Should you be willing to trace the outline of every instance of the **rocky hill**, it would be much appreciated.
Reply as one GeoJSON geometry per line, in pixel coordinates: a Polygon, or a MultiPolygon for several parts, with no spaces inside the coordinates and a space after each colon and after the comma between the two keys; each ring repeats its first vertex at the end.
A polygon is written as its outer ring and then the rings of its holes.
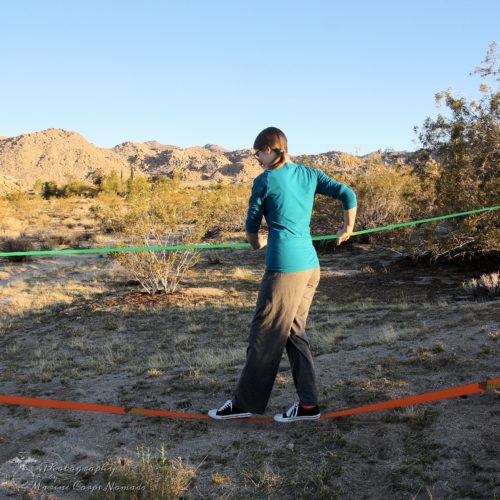
{"type": "Polygon", "coordinates": [[[0,174],[8,175],[24,181],[31,185],[38,179],[44,180],[53,180],[59,183],[65,183],[78,179],[83,180],[91,170],[101,168],[106,174],[114,169],[118,171],[125,166],[122,158],[112,150],[96,147],[77,133],[58,129],[49,129],[44,131],[9,137],[0,140],[0,174]]]}
{"type": "MultiPolygon", "coordinates": [[[[156,141],[150,141],[142,143],[126,142],[111,148],[99,148],[77,133],[61,129],[52,128],[43,131],[24,134],[13,137],[0,137],[0,194],[15,190],[22,190],[30,187],[37,179],[65,184],[73,180],[86,180],[93,171],[100,171],[105,174],[115,171],[126,179],[132,174],[160,175],[171,176],[176,172],[183,181],[195,184],[200,184],[216,182],[227,183],[250,181],[261,172],[261,168],[254,158],[252,149],[229,151],[215,144],[185,148],[169,145],[163,145],[156,141]]],[[[359,157],[345,153],[332,151],[316,155],[296,156],[291,160],[320,168],[333,165],[340,171],[368,168],[375,154],[359,157]]],[[[408,162],[409,153],[388,153],[384,158],[391,164],[408,162]]]]}

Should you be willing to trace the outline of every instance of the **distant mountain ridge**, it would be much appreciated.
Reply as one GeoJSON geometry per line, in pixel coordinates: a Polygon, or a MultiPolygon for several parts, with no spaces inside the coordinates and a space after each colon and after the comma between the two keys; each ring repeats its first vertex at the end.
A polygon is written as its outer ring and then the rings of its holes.
{"type": "MultiPolygon", "coordinates": [[[[164,145],[154,140],[141,143],[127,141],[112,148],[102,148],[94,145],[77,132],[54,128],[44,130],[12,137],[0,137],[0,194],[15,190],[29,189],[37,179],[65,184],[74,180],[86,180],[91,172],[99,170],[107,175],[114,170],[126,180],[131,174],[162,175],[171,177],[176,172],[183,181],[194,184],[219,183],[234,183],[251,181],[263,170],[253,156],[253,149],[230,151],[215,144],[185,148],[171,145],[164,145]]],[[[346,153],[331,151],[326,153],[306,156],[309,163],[318,168],[333,164],[341,171],[363,168],[369,163],[372,154],[359,157],[346,153]]],[[[403,163],[409,160],[411,153],[394,153],[389,163],[394,164],[403,163]]],[[[292,156],[292,161],[300,162],[303,156],[292,156]]]]}

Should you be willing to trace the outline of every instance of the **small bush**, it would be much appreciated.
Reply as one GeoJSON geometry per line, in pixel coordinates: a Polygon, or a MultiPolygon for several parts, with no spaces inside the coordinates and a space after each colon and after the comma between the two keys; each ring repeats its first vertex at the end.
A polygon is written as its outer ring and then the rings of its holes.
{"type": "Polygon", "coordinates": [[[100,185],[100,191],[107,193],[114,193],[121,194],[124,189],[122,177],[118,175],[118,173],[114,170],[110,172],[110,174],[104,177],[100,185]]]}
{"type": "Polygon", "coordinates": [[[126,214],[125,204],[122,198],[119,197],[115,194],[103,194],[98,197],[99,203],[91,206],[89,209],[89,216],[93,218],[98,224],[101,231],[106,234],[115,233],[119,233],[124,231],[127,220],[130,220],[129,214],[126,214]]]}
{"type": "MultiPolygon", "coordinates": [[[[427,118],[422,126],[416,130],[423,147],[420,153],[421,159],[427,162],[429,158],[436,158],[442,168],[437,180],[435,205],[437,214],[460,212],[498,205],[498,195],[500,188],[500,179],[498,175],[498,166],[500,162],[499,134],[500,114],[500,69],[496,43],[492,43],[481,66],[476,67],[474,73],[481,75],[482,82],[479,88],[481,98],[470,100],[453,94],[451,90],[443,91],[436,94],[436,101],[439,106],[444,101],[448,110],[447,115],[439,114],[435,120],[427,118]]],[[[498,225],[498,214],[493,211],[451,219],[442,224],[428,226],[435,229],[435,233],[429,237],[427,246],[430,254],[436,259],[456,259],[499,250],[500,232],[498,225]]]]}
{"type": "MultiPolygon", "coordinates": [[[[420,193],[419,180],[411,167],[400,167],[396,169],[379,165],[366,174],[357,174],[353,176],[352,183],[360,200],[357,220],[359,229],[368,229],[411,220],[416,214],[414,208],[416,204],[414,202],[420,193]]],[[[395,237],[396,233],[381,233],[376,236],[384,239],[395,237]]]]}
{"type": "MultiPolygon", "coordinates": [[[[250,186],[246,184],[236,185],[222,185],[218,184],[212,188],[202,191],[196,203],[196,209],[199,219],[202,220],[205,227],[205,236],[208,237],[218,235],[229,232],[237,232],[244,231],[248,206],[248,202],[251,190],[250,186]]],[[[263,219],[263,227],[266,221],[263,219]]]]}
{"type": "Polygon", "coordinates": [[[56,182],[52,181],[46,181],[48,182],[43,182],[41,188],[41,192],[44,199],[49,199],[52,197],[60,197],[62,193],[61,189],[58,186],[56,182]]]}
{"type": "MultiPolygon", "coordinates": [[[[123,246],[132,247],[169,246],[195,243],[199,241],[203,230],[193,210],[193,197],[185,195],[187,190],[177,188],[171,180],[149,184],[146,179],[141,177],[129,182],[129,192],[125,200],[110,193],[99,195],[99,203],[90,208],[91,214],[99,223],[104,232],[117,234],[121,237],[123,246]]],[[[199,258],[198,252],[190,250],[180,251],[162,251],[119,252],[115,257],[130,273],[132,278],[136,281],[150,294],[161,292],[168,294],[175,292],[181,280],[189,269],[199,258]]]]}
{"type": "Polygon", "coordinates": [[[479,279],[475,278],[463,283],[463,288],[469,292],[475,295],[479,295],[496,296],[500,295],[500,272],[493,272],[493,273],[481,275],[479,279]]]}
{"type": "MultiPolygon", "coordinates": [[[[333,175],[337,181],[347,185],[356,193],[358,204],[355,231],[375,228],[401,222],[406,222],[417,218],[422,214],[420,206],[428,206],[423,201],[426,195],[422,190],[422,183],[411,166],[400,165],[397,168],[385,165],[382,156],[373,159],[367,171],[358,171],[353,174],[333,175]]],[[[320,195],[316,199],[311,222],[311,230],[314,235],[327,234],[334,234],[343,225],[343,212],[341,204],[336,200],[320,195]]],[[[395,248],[401,248],[407,245],[411,231],[409,227],[389,231],[375,232],[357,239],[357,241],[373,241],[395,248]]],[[[324,167],[324,171],[331,175],[332,168],[324,167]]],[[[322,249],[329,245],[321,244],[322,249]]]]}
{"type": "Polygon", "coordinates": [[[75,196],[79,196],[94,197],[97,193],[97,188],[87,183],[80,181],[74,181],[69,183],[62,187],[60,191],[62,196],[66,197],[75,196]]]}
{"type": "MultiPolygon", "coordinates": [[[[188,250],[172,251],[165,250],[129,252],[118,253],[116,258],[124,266],[149,294],[153,295],[158,292],[169,294],[174,293],[185,274],[199,259],[199,251],[189,249],[188,250]]],[[[146,219],[138,222],[133,226],[127,228],[129,244],[135,247],[186,245],[193,242],[192,233],[188,230],[174,232],[165,227],[151,222],[151,220],[146,219]]]]}
{"type": "MultiPolygon", "coordinates": [[[[1,244],[1,248],[2,252],[26,252],[35,250],[34,246],[31,240],[24,233],[16,238],[12,238],[4,240],[1,244]]],[[[18,262],[31,261],[33,257],[29,256],[8,256],[7,259],[12,262],[18,262]]]]}
{"type": "Polygon", "coordinates": [[[91,232],[81,232],[76,234],[71,235],[68,240],[67,245],[74,249],[82,249],[91,248],[93,242],[95,242],[95,234],[91,232]]]}

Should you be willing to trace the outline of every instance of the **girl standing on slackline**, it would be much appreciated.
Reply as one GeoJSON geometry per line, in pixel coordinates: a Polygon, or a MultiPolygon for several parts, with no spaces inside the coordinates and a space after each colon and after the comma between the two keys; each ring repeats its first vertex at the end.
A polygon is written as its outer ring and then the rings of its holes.
{"type": "Polygon", "coordinates": [[[266,408],[278,370],[284,347],[286,348],[299,401],[282,414],[275,415],[274,419],[279,422],[319,419],[320,413],[313,361],[305,328],[307,316],[320,278],[319,262],[310,234],[310,223],[315,195],[319,193],[342,201],[344,212],[344,225],[337,233],[337,245],[347,240],[353,230],[356,213],[356,196],[351,189],[329,177],[322,171],[291,162],[288,153],[286,135],[274,126],[263,130],[254,141],[255,156],[265,171],[254,179],[246,220],[246,236],[253,249],[261,249],[267,245],[266,258],[266,269],[260,285],[256,307],[250,331],[246,363],[241,373],[233,398],[217,409],[210,410],[207,415],[218,420],[249,417],[254,413],[263,414],[266,408]],[[269,230],[268,238],[258,234],[263,215],[266,219],[269,230]]]}

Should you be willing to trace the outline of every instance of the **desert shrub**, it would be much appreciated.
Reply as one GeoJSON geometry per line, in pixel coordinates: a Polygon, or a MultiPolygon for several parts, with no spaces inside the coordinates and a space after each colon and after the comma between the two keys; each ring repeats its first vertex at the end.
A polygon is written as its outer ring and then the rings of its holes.
{"type": "Polygon", "coordinates": [[[113,193],[122,194],[124,191],[124,184],[121,177],[115,170],[111,170],[110,174],[106,175],[102,178],[99,186],[101,191],[107,193],[113,193]]]}
{"type": "Polygon", "coordinates": [[[60,190],[61,196],[67,197],[74,196],[81,196],[94,197],[97,193],[96,187],[84,182],[80,181],[73,181],[63,186],[60,190]]]}
{"type": "Polygon", "coordinates": [[[38,242],[38,246],[40,250],[53,250],[59,243],[57,239],[54,235],[50,234],[46,235],[37,235],[36,238],[38,242]]]}
{"type": "Polygon", "coordinates": [[[467,281],[462,284],[463,288],[474,295],[479,295],[496,296],[500,295],[500,273],[499,271],[488,274],[483,274],[478,278],[473,278],[467,281]]]}
{"type": "Polygon", "coordinates": [[[53,249],[59,246],[72,246],[74,239],[74,234],[70,232],[66,231],[65,232],[55,233],[50,234],[44,237],[39,239],[42,249],[53,249]]]}
{"type": "Polygon", "coordinates": [[[95,241],[95,233],[87,231],[83,231],[72,235],[69,244],[70,248],[81,249],[90,248],[95,241]]]}
{"type": "Polygon", "coordinates": [[[105,174],[103,168],[98,167],[88,172],[85,178],[92,183],[91,189],[87,191],[86,196],[94,196],[98,193],[112,193],[122,195],[124,195],[126,190],[126,183],[123,182],[123,173],[118,174],[117,170],[112,170],[109,174],[105,174]]]}
{"type": "Polygon", "coordinates": [[[229,232],[235,232],[244,231],[249,199],[251,188],[249,184],[229,185],[218,184],[208,189],[202,190],[199,194],[194,204],[194,209],[199,223],[204,225],[205,231],[205,236],[209,237],[229,232]]]}
{"type": "MultiPolygon", "coordinates": [[[[416,128],[423,147],[421,154],[422,162],[434,158],[441,164],[442,168],[436,183],[436,196],[434,205],[436,214],[460,212],[491,206],[498,205],[498,194],[500,190],[500,180],[498,176],[498,166],[500,162],[500,90],[498,86],[500,70],[496,50],[496,44],[492,43],[482,66],[477,67],[474,72],[480,75],[483,81],[480,86],[481,99],[469,101],[465,98],[454,96],[451,90],[436,93],[436,100],[439,105],[444,100],[448,110],[448,117],[441,114],[434,120],[427,118],[421,129],[416,128]]],[[[498,212],[493,211],[464,217],[449,219],[445,222],[428,227],[425,236],[427,250],[433,258],[449,258],[470,255],[499,249],[500,229],[498,225],[498,212]]]]}
{"type": "Polygon", "coordinates": [[[115,193],[100,193],[97,197],[97,203],[93,205],[89,208],[89,216],[97,222],[101,231],[106,234],[113,233],[118,233],[124,230],[127,218],[127,207],[122,198],[115,193]]]}
{"type": "Polygon", "coordinates": [[[365,173],[359,172],[352,176],[351,183],[360,201],[357,217],[358,229],[368,229],[409,220],[414,214],[415,202],[420,192],[418,179],[411,167],[398,167],[397,169],[380,164],[365,173]]]}
{"type": "MultiPolygon", "coordinates": [[[[189,195],[189,189],[176,187],[178,183],[166,181],[152,183],[134,182],[120,211],[113,209],[94,210],[94,213],[119,233],[125,245],[134,247],[157,246],[173,246],[199,243],[203,230],[201,220],[196,218],[196,214],[193,208],[195,197],[189,195]]],[[[122,252],[117,254],[117,258],[148,293],[153,294],[158,292],[171,293],[175,292],[181,280],[189,269],[200,258],[196,250],[160,251],[122,252]]]]}
{"type": "MultiPolygon", "coordinates": [[[[0,247],[2,251],[7,253],[14,252],[26,252],[35,250],[32,240],[23,233],[15,238],[8,238],[1,242],[0,247]]],[[[33,260],[31,256],[8,256],[7,259],[12,262],[21,262],[33,260]]]]}
{"type": "MultiPolygon", "coordinates": [[[[149,294],[160,292],[168,294],[175,292],[180,282],[187,272],[199,259],[199,251],[191,249],[175,251],[163,250],[129,252],[121,252],[116,255],[117,260],[121,263],[149,294]]],[[[123,235],[128,246],[137,247],[187,245],[194,243],[199,240],[192,230],[188,228],[174,230],[150,217],[146,216],[126,226],[123,235]]]]}
{"type": "MultiPolygon", "coordinates": [[[[427,204],[422,202],[428,196],[424,190],[420,179],[412,167],[405,165],[396,166],[386,166],[381,158],[375,158],[365,171],[359,170],[350,174],[336,175],[334,179],[349,186],[357,194],[358,206],[355,231],[370,229],[400,222],[405,222],[419,217],[427,204]]],[[[318,195],[315,203],[311,225],[313,234],[333,234],[339,229],[343,222],[343,212],[341,204],[325,196],[318,195]]],[[[361,238],[357,241],[372,241],[398,248],[402,246],[412,232],[411,228],[403,228],[391,231],[375,232],[361,238]]]]}
{"type": "MultiPolygon", "coordinates": [[[[176,179],[156,179],[153,183],[144,178],[137,178],[129,182],[129,191],[125,198],[105,196],[102,192],[98,197],[99,203],[91,207],[90,213],[99,223],[103,231],[116,233],[121,237],[123,245],[137,247],[193,244],[200,242],[210,229],[217,228],[218,232],[244,229],[249,190],[248,186],[226,186],[212,190],[193,189],[186,186],[182,187],[176,179]]],[[[153,294],[158,292],[171,293],[175,292],[181,280],[191,266],[195,264],[199,258],[198,252],[191,250],[163,251],[119,252],[116,257],[130,272],[148,293],[153,294]]]]}
{"type": "Polygon", "coordinates": [[[187,186],[182,186],[177,176],[172,179],[164,177],[147,178],[143,176],[127,180],[127,192],[124,198],[113,196],[114,193],[100,193],[97,198],[99,202],[90,208],[90,214],[99,224],[102,231],[106,233],[118,233],[126,231],[126,226],[135,225],[137,221],[145,217],[164,224],[172,230],[184,225],[191,226],[194,234],[199,238],[237,231],[244,231],[250,188],[250,184],[226,185],[221,184],[204,188],[194,188],[187,186]]]}
{"type": "Polygon", "coordinates": [[[43,182],[41,187],[41,191],[43,198],[48,199],[52,197],[57,197],[61,196],[61,191],[56,182],[54,181],[45,181],[47,182],[43,182]]]}
{"type": "Polygon", "coordinates": [[[182,225],[197,225],[198,221],[196,215],[195,204],[197,193],[187,187],[177,187],[176,181],[164,180],[166,181],[152,185],[150,196],[148,201],[147,212],[152,219],[162,223],[174,230],[182,225]]]}
{"type": "Polygon", "coordinates": [[[126,183],[126,192],[128,200],[136,200],[142,198],[147,198],[150,194],[152,187],[146,176],[136,176],[138,177],[129,178],[126,183]]]}
{"type": "Polygon", "coordinates": [[[161,182],[152,184],[144,177],[137,177],[128,181],[128,192],[124,198],[112,192],[108,193],[101,192],[97,198],[97,203],[89,208],[89,215],[98,222],[101,230],[105,233],[127,233],[127,226],[135,227],[138,221],[147,217],[152,221],[165,224],[169,229],[174,229],[180,224],[186,223],[193,218],[191,197],[185,195],[185,189],[175,191],[168,183],[161,182]]]}
{"type": "Polygon", "coordinates": [[[95,233],[88,231],[84,231],[76,233],[70,232],[50,234],[39,232],[34,234],[33,238],[36,242],[36,246],[41,250],[52,250],[60,246],[66,246],[75,249],[91,248],[91,243],[95,242],[95,233]]]}

